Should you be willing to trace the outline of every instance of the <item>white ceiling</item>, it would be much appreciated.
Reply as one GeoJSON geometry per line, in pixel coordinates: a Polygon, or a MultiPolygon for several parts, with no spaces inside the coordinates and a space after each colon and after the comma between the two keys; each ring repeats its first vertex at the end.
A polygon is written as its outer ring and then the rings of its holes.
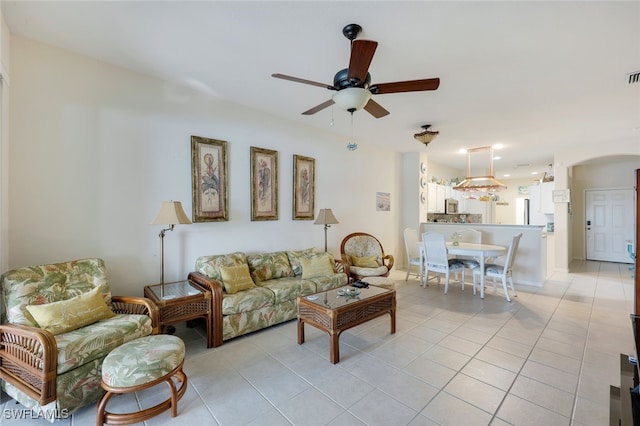
{"type": "Polygon", "coordinates": [[[580,150],[614,141],[638,141],[640,154],[640,84],[628,84],[628,73],[640,71],[640,2],[483,2],[401,2],[393,1],[279,2],[167,1],[46,2],[2,0],[2,12],[12,32],[140,72],[184,84],[272,114],[342,135],[346,144],[351,134],[349,113],[332,107],[308,117],[300,113],[330,98],[332,92],[321,88],[272,78],[271,73],[281,73],[332,85],[334,73],[348,66],[349,42],[342,34],[343,25],[356,22],[365,29],[360,37],[380,42],[370,67],[373,83],[440,77],[441,83],[438,91],[378,95],[373,98],[392,114],[377,120],[364,111],[355,112],[353,133],[359,144],[380,144],[401,152],[427,151],[432,161],[460,169],[466,168],[466,157],[457,150],[503,143],[502,159],[495,161],[496,177],[524,177],[533,170],[544,172],[558,146],[573,146],[580,150]],[[441,134],[426,148],[412,138],[427,123],[441,134]],[[335,126],[329,126],[333,111],[335,126]]]}

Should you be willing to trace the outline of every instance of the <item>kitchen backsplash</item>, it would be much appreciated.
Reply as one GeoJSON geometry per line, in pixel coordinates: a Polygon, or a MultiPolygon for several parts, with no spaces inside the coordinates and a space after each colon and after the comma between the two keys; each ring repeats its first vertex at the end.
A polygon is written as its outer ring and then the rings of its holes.
{"type": "Polygon", "coordinates": [[[454,214],[432,213],[427,213],[427,222],[437,222],[460,223],[482,223],[482,214],[454,214]]]}

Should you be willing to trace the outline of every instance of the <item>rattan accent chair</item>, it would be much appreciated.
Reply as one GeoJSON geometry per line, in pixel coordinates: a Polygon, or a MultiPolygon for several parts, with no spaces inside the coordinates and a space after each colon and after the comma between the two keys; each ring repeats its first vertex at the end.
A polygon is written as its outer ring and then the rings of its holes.
{"type": "Polygon", "coordinates": [[[372,276],[388,276],[394,264],[394,256],[385,254],[381,243],[377,238],[369,234],[362,232],[358,232],[350,234],[343,238],[340,249],[343,262],[349,267],[349,273],[352,278],[357,279],[365,279],[372,276]]]}
{"type": "Polygon", "coordinates": [[[148,335],[158,333],[158,308],[148,299],[140,297],[125,297],[111,296],[104,260],[92,258],[53,264],[26,267],[8,271],[0,277],[3,311],[0,327],[0,376],[3,390],[12,398],[51,421],[97,401],[103,392],[100,386],[102,361],[111,350],[126,342],[148,335]],[[55,325],[44,325],[42,318],[32,313],[34,305],[43,310],[53,309],[63,306],[62,310],[53,310],[50,315],[55,325]],[[84,318],[87,312],[97,311],[102,314],[84,318]],[[93,299],[87,304],[88,294],[93,299]]]}

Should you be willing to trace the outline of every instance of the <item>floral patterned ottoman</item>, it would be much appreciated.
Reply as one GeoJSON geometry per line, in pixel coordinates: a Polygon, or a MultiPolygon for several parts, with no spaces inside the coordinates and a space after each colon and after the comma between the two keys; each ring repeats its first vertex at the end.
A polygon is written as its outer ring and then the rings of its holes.
{"type": "Polygon", "coordinates": [[[130,424],[144,421],[171,408],[171,417],[177,417],[177,404],[184,394],[187,386],[187,378],[182,369],[184,361],[185,351],[184,343],[179,337],[168,335],[155,335],[140,338],[124,344],[115,349],[106,356],[102,365],[102,380],[101,385],[106,391],[98,403],[96,424],[101,425],[105,423],[122,424],[130,424]],[[114,394],[121,394],[139,391],[156,385],[163,382],[168,384],[171,396],[166,400],[152,407],[137,412],[120,414],[106,412],[106,407],[109,400],[114,394]],[[177,389],[172,377],[176,377],[182,385],[177,389]]]}

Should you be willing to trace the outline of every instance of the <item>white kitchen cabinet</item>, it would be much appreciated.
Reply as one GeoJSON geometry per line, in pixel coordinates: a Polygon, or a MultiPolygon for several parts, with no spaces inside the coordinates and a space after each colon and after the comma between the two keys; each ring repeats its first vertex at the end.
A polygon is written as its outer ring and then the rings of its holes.
{"type": "Polygon", "coordinates": [[[461,191],[451,189],[451,197],[457,201],[458,201],[458,212],[463,213],[468,213],[466,194],[467,194],[466,191],[461,191]]]}
{"type": "Polygon", "coordinates": [[[434,183],[427,183],[427,211],[430,213],[444,213],[445,211],[444,206],[445,208],[446,186],[434,183]]]}
{"type": "Polygon", "coordinates": [[[540,206],[540,212],[544,214],[554,214],[553,192],[554,186],[554,182],[541,182],[539,186],[540,196],[540,206]]]}
{"type": "Polygon", "coordinates": [[[427,212],[430,213],[436,213],[437,201],[437,192],[436,188],[437,184],[433,183],[429,183],[426,185],[427,189],[427,212]]]}

